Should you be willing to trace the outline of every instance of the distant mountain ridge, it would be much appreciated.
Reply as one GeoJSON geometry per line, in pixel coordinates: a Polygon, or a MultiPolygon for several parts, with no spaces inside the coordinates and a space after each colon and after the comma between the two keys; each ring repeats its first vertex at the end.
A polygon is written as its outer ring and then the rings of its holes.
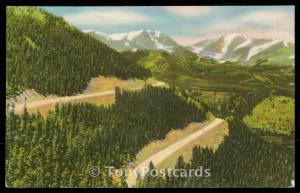
{"type": "Polygon", "coordinates": [[[294,44],[291,43],[285,40],[278,40],[256,39],[252,39],[242,34],[234,33],[229,34],[221,36],[222,37],[212,39],[208,39],[198,42],[193,45],[188,47],[192,51],[203,57],[207,57],[215,59],[220,62],[231,61],[240,61],[243,63],[248,64],[258,60],[267,60],[273,63],[279,63],[287,65],[293,64],[294,54],[294,44]]]}
{"type": "Polygon", "coordinates": [[[175,48],[179,46],[173,39],[161,32],[157,30],[148,30],[140,29],[142,30],[127,32],[129,33],[121,33],[113,34],[109,35],[95,30],[83,30],[83,32],[89,34],[99,40],[106,44],[112,48],[118,51],[126,51],[149,50],[163,50],[168,52],[172,52],[175,48]]]}
{"type": "Polygon", "coordinates": [[[126,51],[149,50],[155,51],[156,50],[163,50],[172,53],[181,54],[176,51],[180,50],[186,53],[189,51],[194,53],[201,57],[210,58],[216,60],[221,63],[228,61],[241,63],[243,65],[254,65],[259,63],[279,65],[294,65],[294,44],[284,40],[279,40],[257,39],[250,38],[245,35],[237,33],[233,33],[210,39],[206,39],[189,46],[184,46],[179,44],[167,35],[157,30],[143,30],[133,31],[126,33],[119,33],[110,35],[94,30],[83,30],[83,32],[92,36],[114,49],[120,52],[126,51]]]}

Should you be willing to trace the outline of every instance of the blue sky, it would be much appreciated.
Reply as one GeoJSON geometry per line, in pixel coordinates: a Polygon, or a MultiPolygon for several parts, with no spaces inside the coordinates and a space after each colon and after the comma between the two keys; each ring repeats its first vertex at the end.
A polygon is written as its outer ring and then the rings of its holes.
{"type": "Polygon", "coordinates": [[[82,30],[87,29],[94,29],[108,34],[125,32],[143,29],[154,29],[159,30],[173,38],[180,43],[185,44],[189,44],[205,38],[211,38],[230,33],[242,33],[251,37],[259,38],[284,39],[294,42],[294,6],[179,6],[166,7],[158,6],[118,6],[88,7],[42,7],[56,15],[64,17],[66,21],[82,30]]]}

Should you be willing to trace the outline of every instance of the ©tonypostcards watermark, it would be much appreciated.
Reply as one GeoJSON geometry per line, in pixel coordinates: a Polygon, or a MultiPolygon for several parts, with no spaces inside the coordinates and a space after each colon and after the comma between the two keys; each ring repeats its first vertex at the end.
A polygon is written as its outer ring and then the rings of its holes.
{"type": "MultiPolygon", "coordinates": [[[[197,167],[199,168],[193,169],[176,169],[178,168],[173,169],[169,168],[165,169],[151,169],[148,167],[143,167],[138,169],[138,170],[134,169],[134,170],[121,169],[117,169],[112,166],[105,166],[104,168],[108,174],[109,176],[124,177],[137,177],[139,176],[144,177],[145,175],[146,174],[153,177],[159,177],[157,176],[163,177],[167,177],[165,176],[172,177],[181,177],[179,178],[187,177],[185,178],[192,177],[196,177],[203,178],[201,177],[207,178],[211,176],[211,172],[209,168],[205,168],[202,166],[197,167]]],[[[89,168],[89,173],[91,177],[95,177],[95,178],[100,176],[101,172],[100,168],[96,166],[93,166],[89,168]]]]}

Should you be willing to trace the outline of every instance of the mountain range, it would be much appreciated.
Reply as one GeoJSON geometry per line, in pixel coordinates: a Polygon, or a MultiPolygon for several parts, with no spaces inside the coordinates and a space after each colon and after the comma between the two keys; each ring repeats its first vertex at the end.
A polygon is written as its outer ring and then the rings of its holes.
{"type": "Polygon", "coordinates": [[[164,50],[168,52],[172,52],[178,45],[173,39],[161,32],[157,30],[143,30],[133,31],[126,33],[119,33],[110,35],[100,32],[93,30],[83,30],[83,32],[87,33],[106,44],[112,48],[120,52],[123,51],[149,50],[164,50]]]}
{"type": "Polygon", "coordinates": [[[87,33],[106,44],[110,47],[120,52],[125,51],[150,50],[163,50],[171,53],[179,48],[191,51],[202,57],[214,59],[221,63],[226,62],[224,61],[239,62],[245,65],[252,65],[260,63],[283,65],[294,65],[294,44],[284,40],[258,39],[249,38],[245,35],[237,33],[233,33],[221,36],[217,38],[207,39],[188,46],[184,46],[179,44],[167,35],[157,30],[145,30],[133,31],[126,33],[113,34],[109,35],[95,30],[83,30],[83,32],[87,33]]]}
{"type": "Polygon", "coordinates": [[[267,62],[268,61],[274,63],[279,63],[287,65],[292,64],[293,66],[294,54],[294,44],[291,43],[285,40],[279,40],[257,39],[251,39],[245,35],[236,33],[231,33],[233,34],[224,35],[220,37],[212,39],[208,39],[198,42],[194,45],[187,47],[192,51],[204,57],[209,57],[218,60],[219,62],[232,61],[240,61],[243,63],[250,63],[258,60],[267,62]]]}

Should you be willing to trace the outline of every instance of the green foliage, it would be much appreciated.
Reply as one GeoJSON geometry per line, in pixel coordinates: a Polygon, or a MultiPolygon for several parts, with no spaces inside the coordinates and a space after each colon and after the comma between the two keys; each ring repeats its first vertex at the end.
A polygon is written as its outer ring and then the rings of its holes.
{"type": "MultiPolygon", "coordinates": [[[[215,152],[198,147],[194,148],[191,163],[185,163],[180,156],[176,168],[197,169],[200,165],[210,169],[212,176],[208,178],[176,178],[172,176],[164,178],[147,176],[138,180],[138,187],[288,187],[295,171],[294,158],[295,154],[293,143],[289,147],[265,141],[260,134],[247,127],[242,120],[253,111],[253,115],[247,119],[248,126],[259,128],[263,131],[274,131],[278,133],[287,134],[295,128],[292,116],[294,104],[289,99],[286,104],[281,100],[283,96],[294,97],[294,85],[295,67],[274,65],[277,61],[271,61],[265,58],[258,58],[252,66],[242,66],[237,63],[227,62],[220,64],[213,60],[199,57],[187,50],[178,48],[174,53],[159,51],[143,51],[118,53],[100,42],[69,25],[61,18],[35,7],[7,7],[7,43],[6,86],[8,95],[14,94],[25,88],[33,88],[43,94],[71,95],[82,91],[93,76],[103,75],[124,78],[141,78],[148,77],[151,71],[155,78],[176,86],[183,97],[176,96],[174,86],[170,89],[155,88],[147,86],[141,91],[129,92],[116,88],[116,104],[107,107],[95,106],[87,103],[73,104],[65,104],[55,107],[46,119],[39,114],[29,115],[26,109],[22,115],[17,115],[12,112],[6,112],[6,179],[9,186],[14,187],[126,187],[125,179],[123,175],[120,184],[115,184],[102,166],[113,166],[118,168],[135,159],[136,153],[151,141],[163,138],[172,128],[182,128],[192,121],[204,121],[208,109],[216,116],[227,120],[230,128],[229,135],[215,152]],[[99,166],[102,171],[97,179],[89,176],[88,171],[91,166],[99,166]],[[208,97],[215,97],[216,100],[203,100],[202,91],[208,91],[208,97]],[[280,113],[272,111],[273,107],[280,109],[280,113]],[[194,105],[193,101],[198,102],[203,108],[194,105]],[[287,122],[282,117],[289,118],[287,122]],[[270,96],[282,96],[270,98],[270,96]]],[[[288,47],[272,53],[272,57],[278,55],[278,62],[282,62],[279,56],[288,54],[292,48],[288,47]]],[[[152,163],[151,168],[155,169],[152,163]]]]}
{"type": "Polygon", "coordinates": [[[294,179],[295,165],[294,156],[295,158],[295,149],[278,144],[265,142],[261,137],[253,133],[241,120],[244,116],[252,111],[253,107],[260,103],[267,96],[256,94],[241,96],[236,95],[231,97],[226,103],[222,104],[217,116],[227,119],[229,126],[229,134],[215,152],[206,148],[194,147],[191,163],[184,163],[179,156],[177,167],[183,169],[196,169],[202,166],[211,170],[211,177],[199,177],[195,176],[189,177],[180,177],[170,176],[166,178],[158,177],[149,181],[149,177],[139,180],[139,187],[184,187],[263,187],[287,187],[291,185],[291,180],[294,179]]]}
{"type": "Polygon", "coordinates": [[[270,92],[272,89],[276,94],[280,94],[286,96],[294,96],[294,66],[279,66],[270,64],[266,65],[261,64],[252,66],[244,66],[240,64],[231,62],[219,63],[211,59],[195,57],[188,51],[176,53],[170,53],[159,51],[138,51],[136,52],[127,52],[121,53],[132,62],[135,62],[151,71],[155,78],[159,80],[164,81],[170,84],[174,84],[182,90],[186,90],[191,91],[195,90],[236,93],[243,94],[248,94],[254,92],[270,92]]]}
{"type": "Polygon", "coordinates": [[[293,131],[294,133],[295,125],[294,121],[295,117],[294,106],[295,106],[294,99],[288,97],[280,96],[274,96],[265,99],[259,104],[254,108],[250,115],[245,116],[243,120],[249,127],[257,129],[261,129],[261,130],[274,133],[287,135],[289,136],[293,131]]]}
{"type": "Polygon", "coordinates": [[[295,60],[293,56],[295,55],[295,45],[290,43],[287,44],[289,45],[276,49],[271,52],[265,53],[263,55],[259,55],[259,54],[253,57],[252,57],[250,61],[245,62],[245,65],[255,65],[259,63],[266,65],[271,65],[288,66],[295,65],[295,60]]]}
{"type": "Polygon", "coordinates": [[[20,7],[14,6],[16,7],[9,6],[8,9],[11,10],[13,9],[14,14],[18,16],[24,16],[31,17],[39,22],[44,24],[45,22],[45,15],[36,7],[18,6],[20,7]]]}
{"type": "Polygon", "coordinates": [[[7,14],[6,38],[7,46],[6,80],[8,88],[7,95],[12,95],[25,88],[32,88],[43,94],[72,95],[80,92],[85,89],[91,78],[99,75],[114,76],[121,78],[144,78],[150,75],[149,71],[133,63],[129,62],[118,53],[92,37],[67,24],[63,19],[47,12],[40,8],[34,7],[7,7],[7,14]]]}
{"type": "Polygon", "coordinates": [[[182,74],[190,73],[189,66],[190,68],[191,62],[189,61],[193,61],[197,59],[193,54],[188,51],[179,51],[178,55],[170,53],[163,51],[143,51],[131,52],[124,52],[121,54],[129,60],[129,61],[138,63],[141,66],[151,71],[153,76],[163,81],[168,80],[170,81],[174,79],[175,81],[177,75],[182,74]]]}
{"type": "Polygon", "coordinates": [[[291,185],[291,181],[293,178],[293,172],[295,171],[294,158],[294,154],[291,150],[278,145],[270,144],[261,140],[260,138],[252,134],[246,126],[242,122],[238,123],[230,123],[230,134],[215,152],[206,148],[194,147],[193,152],[193,157],[190,163],[183,163],[179,158],[177,165],[181,165],[179,168],[188,170],[202,167],[210,170],[210,177],[201,176],[183,177],[169,176],[168,178],[158,177],[152,180],[147,177],[143,180],[139,182],[139,187],[164,187],[181,188],[185,187],[194,188],[228,187],[232,188],[237,187],[249,188],[258,187],[287,187],[291,185]]]}
{"type": "MultiPolygon", "coordinates": [[[[6,134],[6,179],[10,187],[113,187],[111,180],[108,175],[108,170],[102,167],[111,166],[118,168],[135,159],[135,155],[146,145],[153,140],[161,139],[173,128],[182,128],[191,122],[204,120],[206,112],[197,108],[177,95],[173,89],[165,89],[147,86],[143,89],[135,92],[124,91],[117,88],[116,96],[117,102],[109,107],[97,106],[86,103],[56,105],[54,110],[50,111],[46,120],[39,114],[28,115],[26,108],[23,115],[17,115],[13,112],[8,112],[6,116],[7,127],[6,134]],[[91,166],[101,167],[101,175],[94,179],[89,175],[88,171],[91,166]]],[[[121,187],[125,187],[125,179],[122,178],[121,187]]]]}

